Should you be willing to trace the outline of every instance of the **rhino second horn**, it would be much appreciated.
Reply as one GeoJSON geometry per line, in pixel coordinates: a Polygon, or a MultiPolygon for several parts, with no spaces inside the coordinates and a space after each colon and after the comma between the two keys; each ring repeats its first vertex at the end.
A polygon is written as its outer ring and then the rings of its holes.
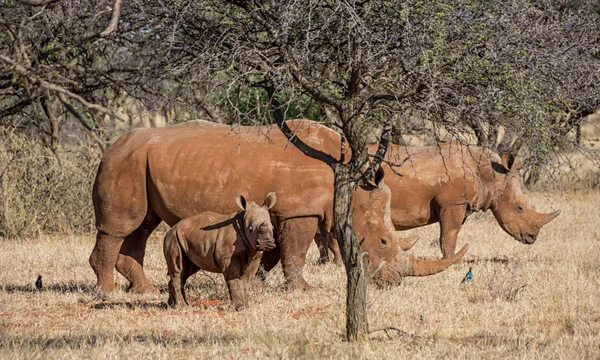
{"type": "Polygon", "coordinates": [[[411,257],[411,267],[410,272],[407,276],[426,276],[435,274],[444,270],[458,261],[465,255],[469,247],[467,243],[461,250],[450,258],[438,260],[422,260],[411,257]]]}

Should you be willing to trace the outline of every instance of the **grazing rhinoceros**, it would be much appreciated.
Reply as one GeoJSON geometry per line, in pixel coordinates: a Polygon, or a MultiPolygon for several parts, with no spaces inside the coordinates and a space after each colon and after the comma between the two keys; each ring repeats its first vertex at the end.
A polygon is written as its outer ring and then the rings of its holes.
{"type": "Polygon", "coordinates": [[[217,273],[223,273],[230,295],[232,305],[237,311],[248,306],[247,290],[258,268],[262,252],[275,249],[275,241],[273,235],[273,226],[270,219],[269,211],[276,203],[276,193],[268,193],[262,207],[252,201],[248,201],[241,195],[236,195],[236,202],[242,210],[227,216],[207,211],[180,221],[167,232],[164,241],[164,253],[170,278],[168,304],[175,307],[188,305],[184,287],[187,279],[201,269],[217,273]]]}
{"type": "MultiPolygon", "coordinates": [[[[121,137],[105,153],[99,168],[93,190],[93,199],[98,233],[95,246],[90,257],[90,263],[96,274],[99,291],[110,291],[114,288],[113,267],[131,281],[130,291],[146,291],[152,288],[143,271],[146,242],[150,234],[162,220],[172,226],[182,219],[206,211],[230,213],[236,210],[227,199],[241,192],[252,198],[261,198],[273,190],[281,198],[272,210],[277,248],[263,254],[262,263],[267,272],[280,260],[288,287],[307,288],[302,272],[308,248],[318,228],[324,233],[331,232],[333,213],[333,172],[327,164],[307,156],[290,143],[277,127],[230,127],[199,121],[158,129],[137,129],[121,137]]],[[[418,260],[401,250],[389,217],[390,189],[384,182],[384,169],[377,171],[374,186],[355,187],[353,198],[353,221],[358,238],[363,239],[362,247],[368,254],[367,269],[382,281],[397,282],[404,275],[426,276],[441,271],[460,259],[467,250],[466,246],[456,255],[443,260],[418,260]]],[[[294,124],[304,124],[296,135],[309,145],[335,157],[340,158],[341,137],[332,130],[313,122],[301,121],[294,124]]]]}
{"type": "MultiPolygon", "coordinates": [[[[443,143],[438,146],[420,147],[421,148],[390,145],[386,157],[385,169],[394,175],[386,177],[386,182],[392,191],[391,212],[392,221],[396,230],[405,230],[440,222],[440,245],[444,259],[454,256],[458,233],[467,216],[474,212],[491,210],[501,227],[509,234],[524,244],[533,244],[542,226],[554,219],[560,212],[541,214],[526,202],[522,194],[518,171],[524,164],[514,162],[514,157],[506,153],[501,156],[485,148],[462,145],[458,143],[443,143]],[[403,165],[390,168],[390,164],[403,165]]],[[[330,248],[335,256],[339,256],[339,248],[334,240],[323,237],[320,248],[330,248]]],[[[327,251],[320,253],[323,259],[327,258],[327,251]]],[[[376,148],[370,148],[371,153],[375,153],[376,148]]]]}

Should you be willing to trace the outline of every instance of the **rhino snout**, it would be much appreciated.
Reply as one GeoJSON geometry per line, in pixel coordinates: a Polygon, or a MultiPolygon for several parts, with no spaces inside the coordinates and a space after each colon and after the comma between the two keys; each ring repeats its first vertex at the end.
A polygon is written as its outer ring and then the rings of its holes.
{"type": "Polygon", "coordinates": [[[524,244],[532,244],[536,241],[537,235],[538,234],[522,233],[519,240],[524,244]]]}
{"type": "Polygon", "coordinates": [[[272,238],[270,239],[258,239],[257,242],[257,249],[260,251],[268,251],[273,249],[276,247],[275,242],[276,241],[272,238]]]}

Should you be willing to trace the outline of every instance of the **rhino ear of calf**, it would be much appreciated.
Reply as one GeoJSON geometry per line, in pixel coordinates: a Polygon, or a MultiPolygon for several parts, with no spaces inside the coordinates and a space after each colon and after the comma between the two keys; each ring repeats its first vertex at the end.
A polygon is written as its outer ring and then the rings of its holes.
{"type": "Polygon", "coordinates": [[[276,193],[274,192],[269,192],[266,197],[264,202],[263,205],[266,209],[270,209],[275,205],[276,201],[276,193]]]}
{"type": "Polygon", "coordinates": [[[236,203],[242,210],[246,210],[247,201],[246,200],[244,196],[240,194],[237,194],[236,197],[236,203]]]}
{"type": "Polygon", "coordinates": [[[506,170],[511,170],[512,167],[515,159],[515,157],[512,153],[508,152],[505,152],[501,154],[501,159],[502,163],[506,170]]]}
{"type": "Polygon", "coordinates": [[[515,155],[508,152],[504,152],[501,156],[503,166],[504,166],[507,171],[517,171],[525,166],[525,162],[523,161],[517,163],[514,163],[515,159],[515,155]]]}

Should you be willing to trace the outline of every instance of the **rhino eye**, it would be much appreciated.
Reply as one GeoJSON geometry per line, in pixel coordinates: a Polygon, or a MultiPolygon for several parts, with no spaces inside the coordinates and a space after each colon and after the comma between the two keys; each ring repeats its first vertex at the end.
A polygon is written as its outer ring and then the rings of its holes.
{"type": "Polygon", "coordinates": [[[387,240],[383,239],[380,239],[381,244],[383,245],[387,245],[387,240]]]}
{"type": "Polygon", "coordinates": [[[517,207],[518,211],[523,211],[524,210],[523,206],[519,205],[517,207]]]}

